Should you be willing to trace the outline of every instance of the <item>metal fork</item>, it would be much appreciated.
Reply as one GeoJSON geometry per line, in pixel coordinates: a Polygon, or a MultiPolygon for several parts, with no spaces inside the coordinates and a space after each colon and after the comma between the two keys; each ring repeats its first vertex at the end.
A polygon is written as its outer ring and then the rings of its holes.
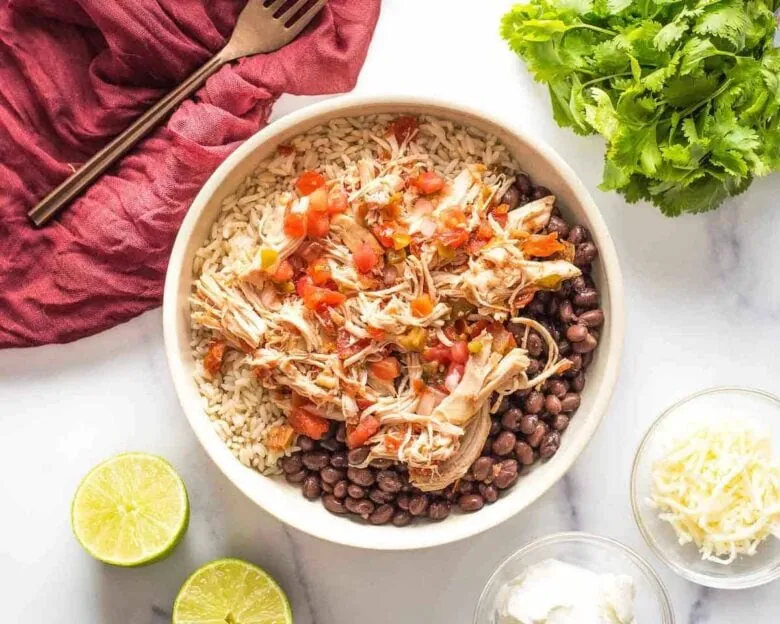
{"type": "Polygon", "coordinates": [[[110,166],[125,154],[176,107],[203,85],[207,78],[228,62],[250,55],[273,51],[292,41],[313,19],[328,0],[265,0],[248,0],[238,19],[228,43],[215,56],[136,120],[133,124],[87,161],[81,168],[68,178],[27,213],[36,226],[43,226],[60,210],[89,186],[110,166]]]}

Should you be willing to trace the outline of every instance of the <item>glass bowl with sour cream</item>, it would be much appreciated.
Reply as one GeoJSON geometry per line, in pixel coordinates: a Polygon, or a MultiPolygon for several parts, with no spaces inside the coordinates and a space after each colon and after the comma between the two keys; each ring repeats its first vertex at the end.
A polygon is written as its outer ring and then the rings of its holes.
{"type": "Polygon", "coordinates": [[[543,621],[584,624],[622,624],[651,622],[655,624],[674,624],[675,620],[669,596],[661,580],[649,564],[631,549],[612,539],[581,532],[566,532],[543,537],[521,548],[502,563],[487,582],[475,611],[474,624],[520,624],[543,621]]]}

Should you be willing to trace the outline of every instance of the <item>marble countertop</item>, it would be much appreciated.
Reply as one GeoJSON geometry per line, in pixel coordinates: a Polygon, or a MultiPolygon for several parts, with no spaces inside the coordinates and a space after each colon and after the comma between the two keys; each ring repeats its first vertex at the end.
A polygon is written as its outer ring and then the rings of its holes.
{"type": "MultiPolygon", "coordinates": [[[[497,35],[498,19],[512,1],[425,0],[387,0],[357,90],[364,93],[397,92],[435,95],[476,106],[513,121],[552,144],[578,172],[601,207],[615,241],[624,272],[628,314],[625,354],[617,388],[601,429],[566,478],[529,509],[495,529],[467,541],[424,551],[404,553],[360,551],[323,542],[285,527],[251,503],[219,473],[195,439],[178,405],[165,362],[159,309],[103,334],[68,345],[3,352],[0,362],[0,536],[0,593],[4,623],[156,624],[168,621],[173,598],[189,572],[211,559],[228,556],[244,557],[268,569],[290,594],[297,624],[468,623],[485,579],[504,557],[533,538],[560,530],[582,530],[617,538],[647,556],[669,587],[679,624],[776,623],[780,600],[776,585],[736,593],[703,589],[679,579],[648,552],[634,524],[627,493],[633,453],[646,427],[664,407],[692,391],[719,384],[751,385],[780,393],[778,342],[780,315],[780,210],[776,209],[780,177],[758,181],[748,192],[714,214],[669,220],[647,205],[626,206],[619,196],[598,192],[603,145],[598,138],[580,138],[554,125],[544,89],[534,84],[497,35]],[[70,535],[69,504],[80,478],[99,460],[124,450],[143,450],[167,456],[184,477],[191,496],[192,516],[188,535],[170,559],[147,568],[128,570],[106,567],[90,559],[70,535]]],[[[308,103],[310,98],[284,98],[276,108],[276,117],[308,103]]]]}

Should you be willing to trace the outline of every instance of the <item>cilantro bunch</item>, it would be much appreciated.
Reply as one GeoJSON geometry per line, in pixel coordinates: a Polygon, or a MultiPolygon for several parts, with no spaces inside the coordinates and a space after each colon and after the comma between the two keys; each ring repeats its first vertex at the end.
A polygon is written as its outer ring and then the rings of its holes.
{"type": "Polygon", "coordinates": [[[753,178],[780,168],[780,52],[772,46],[776,25],[773,13],[780,5],[780,0],[534,0],[514,7],[502,18],[501,35],[526,63],[536,80],[548,84],[555,121],[579,134],[600,133],[608,143],[601,189],[622,192],[629,202],[648,199],[670,216],[711,210],[748,187],[753,178]]]}

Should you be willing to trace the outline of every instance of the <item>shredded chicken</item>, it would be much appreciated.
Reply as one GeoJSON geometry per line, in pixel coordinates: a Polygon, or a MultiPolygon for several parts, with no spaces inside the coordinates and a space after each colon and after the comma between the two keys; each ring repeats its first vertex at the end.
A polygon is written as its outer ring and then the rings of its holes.
{"type": "MultiPolygon", "coordinates": [[[[277,407],[288,413],[303,410],[305,418],[289,419],[296,432],[314,435],[299,425],[312,419],[346,420],[349,444],[368,445],[371,458],[389,458],[409,465],[411,479],[421,489],[440,489],[462,476],[479,453],[490,426],[491,400],[497,396],[536,386],[550,376],[564,371],[571,363],[559,357],[557,345],[544,327],[521,314],[537,290],[556,290],[563,281],[581,274],[556,241],[544,258],[526,254],[526,242],[545,238],[537,235],[549,222],[555,199],[549,196],[509,212],[498,202],[514,179],[511,172],[490,172],[481,164],[467,165],[449,180],[432,170],[432,159],[413,148],[414,130],[402,140],[391,134],[374,138],[382,158],[364,155],[338,178],[324,182],[326,193],[303,195],[284,193],[265,213],[256,230],[253,253],[241,271],[204,274],[196,282],[191,298],[193,322],[213,330],[217,338],[240,350],[277,407]],[[502,326],[511,319],[539,333],[547,343],[548,361],[534,380],[526,376],[530,358],[502,326]],[[311,219],[325,219],[326,235],[317,235],[320,226],[311,219]],[[341,208],[331,211],[332,197],[343,198],[341,208]]],[[[287,430],[277,429],[279,439],[288,440],[287,430]]]]}

